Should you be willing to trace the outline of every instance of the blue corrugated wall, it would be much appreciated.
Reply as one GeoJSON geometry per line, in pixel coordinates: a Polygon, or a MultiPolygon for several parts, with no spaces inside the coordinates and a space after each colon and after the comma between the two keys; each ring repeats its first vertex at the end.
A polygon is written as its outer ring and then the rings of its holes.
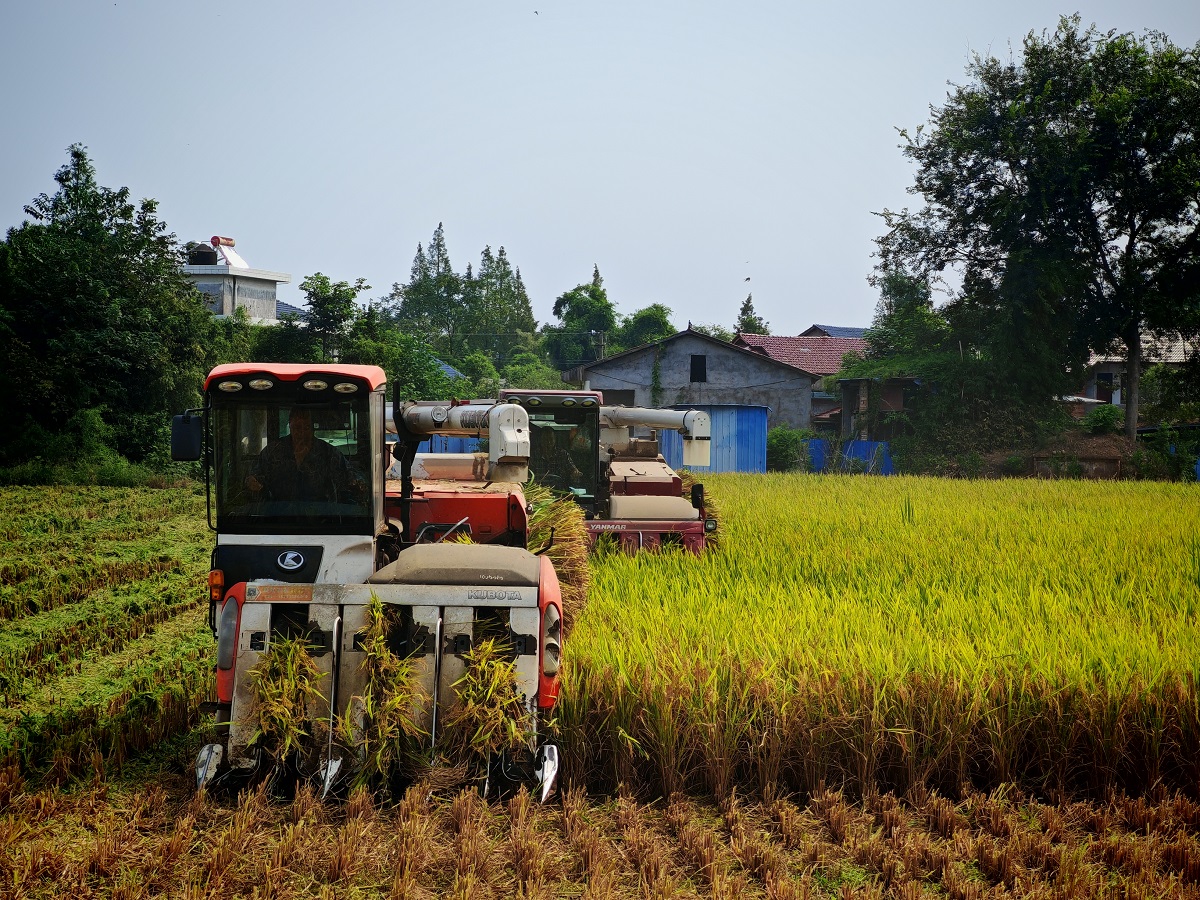
{"type": "MultiPolygon", "coordinates": [[[[738,472],[762,473],[766,471],[766,443],[768,406],[706,405],[675,406],[675,409],[695,409],[709,413],[712,430],[710,466],[693,468],[697,473],[738,472]]],[[[661,452],[668,465],[677,470],[682,467],[683,453],[683,438],[677,431],[663,430],[659,432],[661,452]]]]}
{"type": "Polygon", "coordinates": [[[469,437],[438,435],[432,435],[430,439],[430,447],[423,452],[438,453],[473,453],[478,452],[480,439],[476,437],[469,437]]]}
{"type": "Polygon", "coordinates": [[[831,446],[829,441],[822,439],[814,439],[807,442],[809,461],[809,471],[819,473],[830,471],[853,471],[873,474],[890,475],[894,474],[894,466],[890,453],[890,446],[888,442],[873,442],[857,440],[849,441],[839,448],[831,446]]]}

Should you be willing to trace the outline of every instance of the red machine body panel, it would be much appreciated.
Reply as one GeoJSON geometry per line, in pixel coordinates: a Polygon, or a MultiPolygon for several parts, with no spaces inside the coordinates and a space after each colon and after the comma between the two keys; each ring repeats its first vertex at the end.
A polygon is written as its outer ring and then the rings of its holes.
{"type": "Polygon", "coordinates": [[[609,485],[612,494],[629,495],[682,496],[682,480],[665,462],[655,459],[637,460],[615,460],[609,464],[609,485]]]}
{"type": "Polygon", "coordinates": [[[611,534],[616,538],[622,551],[633,552],[644,549],[657,550],[664,546],[674,545],[695,553],[700,553],[705,547],[706,536],[704,520],[683,521],[675,520],[596,520],[586,521],[589,540],[592,545],[604,534],[611,534]]]}
{"type": "MultiPolygon", "coordinates": [[[[413,542],[425,527],[427,539],[436,539],[447,527],[467,518],[472,538],[479,543],[488,543],[506,536],[519,535],[523,539],[527,532],[528,520],[523,493],[505,486],[488,488],[468,483],[436,482],[418,483],[414,487],[410,510],[411,535],[406,535],[405,539],[413,542]]],[[[401,521],[401,497],[399,491],[390,490],[385,494],[384,514],[393,521],[401,521]]]]}

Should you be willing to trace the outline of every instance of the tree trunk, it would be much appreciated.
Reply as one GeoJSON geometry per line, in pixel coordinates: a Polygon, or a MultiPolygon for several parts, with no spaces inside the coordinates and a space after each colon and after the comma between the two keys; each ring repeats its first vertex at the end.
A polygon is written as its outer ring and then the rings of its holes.
{"type": "Polygon", "coordinates": [[[1127,351],[1127,360],[1125,378],[1122,391],[1125,404],[1125,434],[1131,441],[1137,438],[1138,414],[1140,387],[1140,376],[1142,353],[1140,330],[1136,321],[1130,327],[1125,336],[1127,351]]]}

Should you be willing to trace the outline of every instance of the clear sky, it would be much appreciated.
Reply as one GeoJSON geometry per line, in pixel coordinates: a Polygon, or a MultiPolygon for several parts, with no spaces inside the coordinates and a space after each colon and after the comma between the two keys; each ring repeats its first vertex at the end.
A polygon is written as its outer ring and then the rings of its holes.
{"type": "Polygon", "coordinates": [[[292,274],[279,298],[299,305],[301,278],[318,270],[339,281],[366,278],[376,299],[407,278],[414,253],[442,221],[455,270],[477,263],[484,245],[504,246],[525,280],[539,321],[550,320],[554,298],[599,271],[620,313],[660,301],[673,310],[675,323],[732,323],[747,292],[775,334],[795,334],[812,324],[868,325],[877,295],[866,282],[881,221],[872,212],[913,203],[904,191],[913,178],[894,129],[924,123],[976,52],[1006,57],[1028,31],[1054,28],[1060,14],[1076,12],[1106,31],[1163,31],[1179,46],[1200,41],[1200,4],[1194,0],[1078,0],[1068,8],[1031,0],[998,3],[871,0],[858,3],[511,0],[344,3],[135,0],[5,0],[0,7],[0,122],[0,228],[18,225],[31,198],[55,188],[52,178],[73,141],[87,145],[101,184],[159,200],[160,217],[183,242],[228,234],[250,266],[292,274]]]}

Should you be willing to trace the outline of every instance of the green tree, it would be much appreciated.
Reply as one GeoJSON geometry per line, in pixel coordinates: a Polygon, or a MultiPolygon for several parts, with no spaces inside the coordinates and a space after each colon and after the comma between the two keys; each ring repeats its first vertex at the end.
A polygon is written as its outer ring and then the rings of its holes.
{"type": "Polygon", "coordinates": [[[561,380],[560,371],[550,366],[535,353],[528,351],[518,351],[501,373],[503,385],[510,388],[554,390],[570,388],[570,386],[561,380]]]}
{"type": "Polygon", "coordinates": [[[252,325],[245,309],[240,307],[232,314],[214,322],[212,341],[209,354],[213,364],[245,361],[253,358],[256,326],[252,325]]]}
{"type": "Polygon", "coordinates": [[[622,318],[613,340],[613,349],[629,349],[657,341],[675,334],[676,330],[669,319],[673,311],[663,305],[657,303],[636,311],[630,315],[622,318]]]}
{"type": "Polygon", "coordinates": [[[469,392],[475,397],[495,397],[500,387],[500,376],[489,355],[483,351],[478,350],[469,354],[458,362],[456,367],[465,377],[469,384],[469,392]]]}
{"type": "Polygon", "coordinates": [[[305,295],[305,304],[309,309],[307,324],[309,330],[320,344],[323,361],[333,361],[339,359],[341,344],[358,310],[355,301],[359,293],[370,289],[363,278],[356,279],[353,285],[345,281],[334,282],[327,276],[319,272],[305,278],[299,286],[305,295]]]}
{"type": "Polygon", "coordinates": [[[1200,194],[1200,131],[1196,126],[1200,97],[1200,48],[1180,49],[1158,32],[1142,38],[1082,27],[1078,16],[1062,19],[1053,34],[1027,35],[1019,61],[977,56],[967,70],[972,83],[954,88],[945,105],[933,111],[931,131],[902,132],[904,154],[918,166],[913,192],[925,201],[920,211],[883,212],[887,233],[878,240],[884,268],[906,266],[922,276],[955,269],[964,284],[959,301],[964,321],[988,322],[996,358],[1020,345],[1028,352],[1018,369],[1051,368],[1035,381],[1048,386],[1060,380],[1053,369],[1073,371],[1084,352],[1124,344],[1126,356],[1126,433],[1133,436],[1137,423],[1143,332],[1197,329],[1200,312],[1200,194]]]}
{"type": "Polygon", "coordinates": [[[606,353],[606,343],[617,329],[615,306],[608,299],[598,267],[595,265],[591,284],[581,284],[559,296],[553,307],[553,313],[559,321],[558,326],[543,326],[544,345],[552,363],[563,370],[601,358],[606,353]]]}
{"type": "Polygon", "coordinates": [[[1153,424],[1174,424],[1200,421],[1200,352],[1194,351],[1184,364],[1178,366],[1158,363],[1149,367],[1144,376],[1146,418],[1153,424]]]}
{"type": "Polygon", "coordinates": [[[389,381],[389,397],[395,394],[401,399],[424,400],[463,397],[470,393],[470,385],[448,376],[439,361],[422,338],[404,333],[393,324],[378,306],[371,304],[356,316],[345,339],[342,360],[349,364],[377,365],[384,369],[389,381]]]}
{"type": "Polygon", "coordinates": [[[689,328],[694,331],[700,333],[728,342],[732,342],[736,336],[735,332],[719,324],[714,323],[704,324],[694,324],[689,322],[689,328]]]}
{"type": "Polygon", "coordinates": [[[734,330],[739,333],[770,335],[768,324],[762,317],[756,314],[752,299],[752,294],[748,294],[747,298],[741,305],[734,330]]]}
{"type": "Polygon", "coordinates": [[[425,335],[439,354],[454,359],[462,350],[462,335],[468,318],[464,293],[463,277],[455,273],[451,264],[445,240],[443,226],[440,222],[426,250],[419,244],[411,267],[409,281],[403,285],[395,283],[385,302],[393,318],[404,333],[425,335]]]}
{"type": "Polygon", "coordinates": [[[114,448],[131,459],[142,460],[163,442],[168,413],[197,404],[198,388],[220,338],[201,297],[181,271],[182,253],[177,239],[157,217],[157,202],[148,198],[135,205],[126,187],[115,190],[100,186],[85,147],[77,143],[68,149],[69,161],[55,173],[56,193],[39,195],[24,210],[29,219],[9,231],[0,247],[0,324],[8,361],[0,373],[0,412],[8,426],[0,442],[0,452],[9,461],[51,453],[55,439],[84,410],[99,409],[114,448]]]}
{"type": "Polygon", "coordinates": [[[320,362],[323,358],[322,347],[316,334],[304,325],[297,315],[285,315],[276,325],[260,326],[254,329],[253,339],[252,360],[262,362],[301,363],[320,362]]]}
{"type": "Polygon", "coordinates": [[[978,335],[989,335],[988,326],[965,320],[963,309],[950,304],[935,309],[928,279],[895,269],[877,273],[872,282],[881,290],[874,319],[864,336],[868,346],[864,355],[846,354],[839,377],[867,379],[869,421],[877,424],[885,418],[899,417],[908,433],[900,440],[922,457],[946,457],[958,453],[987,451],[998,445],[1024,444],[1057,410],[1029,406],[1002,374],[1010,370],[1010,361],[996,358],[995,347],[977,342],[978,335]],[[885,414],[879,410],[880,391],[889,379],[903,379],[905,413],[885,414]]]}
{"type": "Polygon", "coordinates": [[[881,293],[872,326],[863,334],[868,346],[867,358],[876,363],[884,363],[886,368],[875,368],[873,373],[901,376],[919,376],[931,374],[930,369],[942,363],[950,330],[948,323],[933,307],[931,287],[926,280],[893,270],[882,274],[877,283],[881,293]]]}
{"type": "Polygon", "coordinates": [[[463,279],[463,348],[465,353],[484,351],[493,363],[508,359],[518,348],[531,346],[537,327],[529,297],[518,270],[513,268],[502,245],[494,255],[489,245],[484,247],[477,274],[472,275],[470,269],[463,279]]]}

